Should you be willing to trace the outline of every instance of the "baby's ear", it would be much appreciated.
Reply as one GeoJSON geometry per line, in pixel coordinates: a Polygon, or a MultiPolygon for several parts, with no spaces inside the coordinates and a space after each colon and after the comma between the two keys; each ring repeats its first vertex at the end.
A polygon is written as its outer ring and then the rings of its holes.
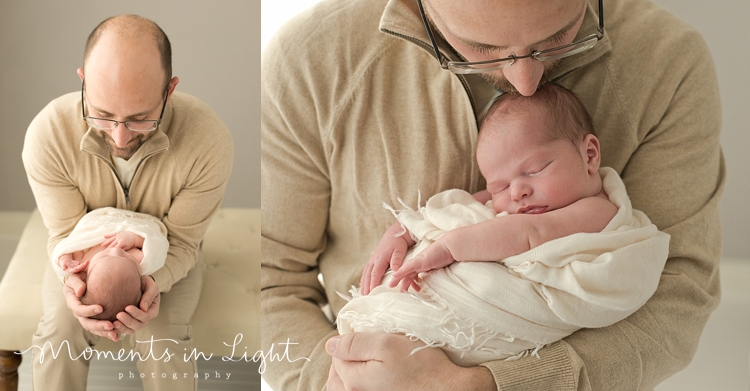
{"type": "Polygon", "coordinates": [[[589,174],[597,174],[601,163],[600,147],[598,139],[594,134],[588,134],[584,139],[581,146],[582,152],[587,168],[589,174]]]}

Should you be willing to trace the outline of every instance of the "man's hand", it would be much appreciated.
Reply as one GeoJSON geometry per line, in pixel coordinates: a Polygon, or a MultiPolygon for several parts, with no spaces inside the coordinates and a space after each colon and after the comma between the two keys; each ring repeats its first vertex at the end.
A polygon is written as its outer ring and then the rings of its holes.
{"type": "Polygon", "coordinates": [[[481,367],[463,368],[452,363],[441,349],[433,348],[424,348],[411,355],[414,349],[425,345],[420,342],[414,342],[402,335],[378,333],[353,333],[329,339],[326,344],[326,350],[333,357],[327,385],[328,391],[359,390],[488,390],[496,390],[496,385],[488,369],[481,367]]]}
{"type": "Polygon", "coordinates": [[[404,230],[399,223],[394,223],[385,233],[375,248],[370,258],[366,264],[360,281],[361,291],[363,295],[369,294],[373,289],[379,285],[383,276],[389,267],[394,270],[398,270],[401,266],[405,257],[407,251],[410,246],[415,245],[408,232],[396,236],[404,230]]]}
{"type": "Polygon", "coordinates": [[[455,262],[453,255],[440,239],[427,247],[405,265],[395,272],[389,284],[392,288],[400,284],[401,291],[406,291],[411,286],[416,285],[416,281],[419,273],[445,267],[455,262]]]}
{"type": "Polygon", "coordinates": [[[114,326],[111,322],[104,320],[95,320],[88,317],[101,313],[103,309],[100,305],[83,305],[79,298],[85,293],[86,287],[82,273],[72,274],[66,279],[63,289],[63,293],[66,299],[67,306],[78,320],[82,327],[92,333],[112,340],[118,342],[118,333],[114,330],[114,326]]]}
{"type": "Polygon", "coordinates": [[[159,288],[155,281],[149,276],[142,276],[142,297],[140,303],[140,308],[131,305],[126,307],[124,312],[117,313],[117,320],[112,324],[119,334],[131,334],[143,328],[149,321],[157,316],[159,312],[160,296],[159,288]]]}

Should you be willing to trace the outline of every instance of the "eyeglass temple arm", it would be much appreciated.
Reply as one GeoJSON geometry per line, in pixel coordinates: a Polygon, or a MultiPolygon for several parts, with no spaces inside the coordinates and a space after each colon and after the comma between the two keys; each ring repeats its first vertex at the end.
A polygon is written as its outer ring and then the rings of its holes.
{"type": "Polygon", "coordinates": [[[442,62],[438,48],[437,43],[430,28],[421,0],[417,0],[417,3],[423,23],[425,27],[436,57],[438,61],[442,66],[442,62]]]}

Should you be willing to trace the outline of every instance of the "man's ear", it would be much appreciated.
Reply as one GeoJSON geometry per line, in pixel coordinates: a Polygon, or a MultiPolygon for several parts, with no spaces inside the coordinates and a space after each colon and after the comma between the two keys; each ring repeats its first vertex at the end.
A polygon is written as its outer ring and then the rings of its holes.
{"type": "Polygon", "coordinates": [[[601,163],[600,147],[598,139],[594,134],[588,134],[584,139],[581,146],[581,152],[589,174],[597,174],[601,163]]]}
{"type": "Polygon", "coordinates": [[[171,99],[171,97],[176,87],[179,82],[179,78],[175,76],[169,81],[168,86],[169,91],[167,97],[167,104],[171,99]]]}
{"type": "Polygon", "coordinates": [[[84,78],[84,75],[83,68],[78,68],[77,70],[77,74],[82,82],[83,82],[84,78]]]}

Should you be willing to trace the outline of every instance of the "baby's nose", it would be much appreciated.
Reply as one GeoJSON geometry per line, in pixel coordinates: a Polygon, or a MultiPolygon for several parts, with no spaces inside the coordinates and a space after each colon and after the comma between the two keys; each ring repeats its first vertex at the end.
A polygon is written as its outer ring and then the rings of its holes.
{"type": "Polygon", "coordinates": [[[514,201],[518,201],[529,196],[533,193],[533,189],[529,186],[525,184],[518,184],[512,187],[511,196],[514,201]]]}

